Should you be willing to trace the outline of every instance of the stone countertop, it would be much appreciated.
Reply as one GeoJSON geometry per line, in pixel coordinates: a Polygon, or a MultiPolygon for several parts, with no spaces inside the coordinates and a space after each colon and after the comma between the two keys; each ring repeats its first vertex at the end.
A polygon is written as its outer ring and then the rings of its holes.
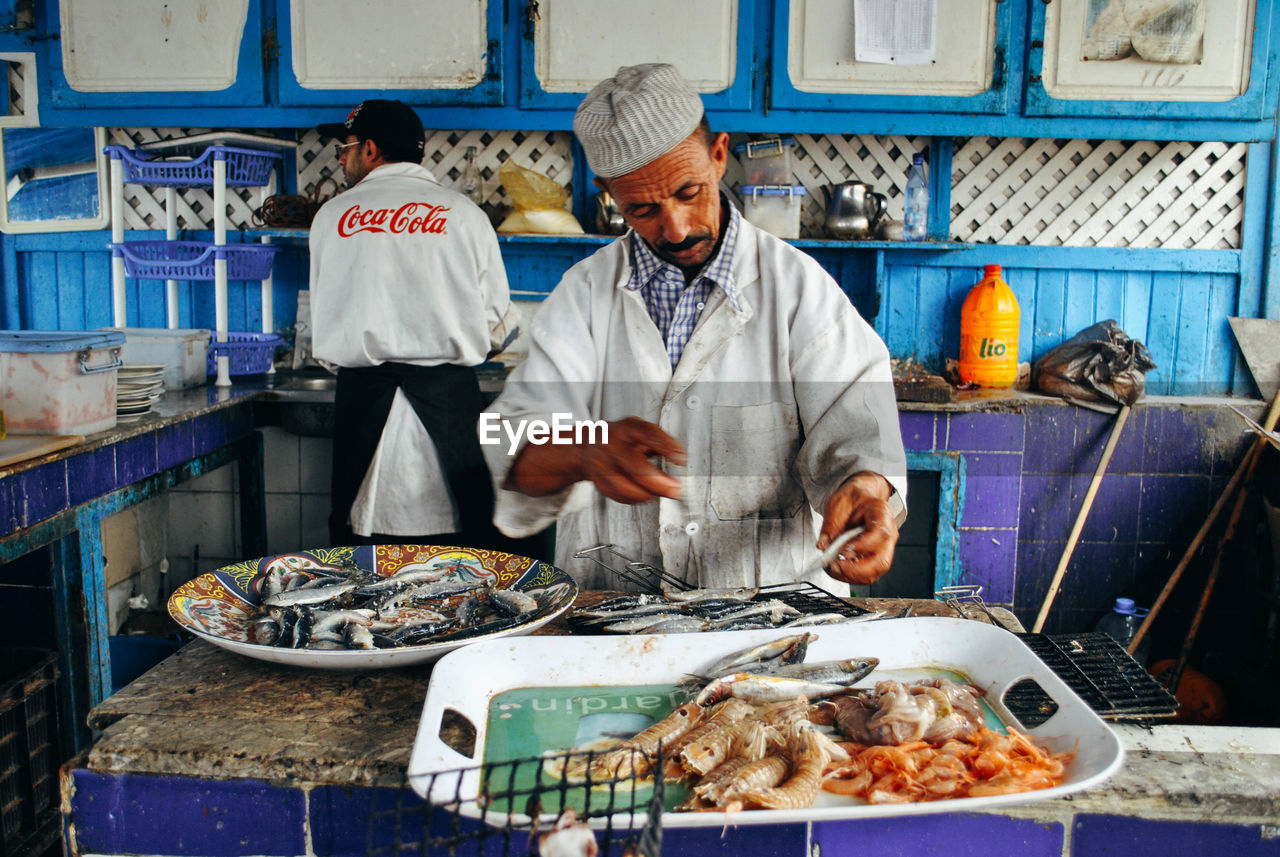
{"type": "MultiPolygon", "coordinates": [[[[337,671],[294,668],[249,659],[197,639],[91,711],[88,725],[102,733],[77,766],[100,773],[170,775],[212,779],[244,779],[297,784],[402,787],[431,673],[430,665],[375,671],[337,671]]],[[[1082,812],[1185,819],[1271,822],[1280,817],[1280,729],[1169,726],[1149,726],[1115,725],[1128,754],[1123,769],[1105,784],[1065,798],[1010,808],[1007,814],[1039,818],[1082,812]]],[[[441,737],[461,750],[468,744],[467,724],[446,724],[441,737]]],[[[940,602],[914,601],[914,615],[955,615],[940,602]]],[[[855,603],[872,608],[902,607],[903,601],[855,599],[855,603]]],[[[564,627],[556,621],[537,633],[565,633],[564,627]]],[[[591,603],[612,593],[583,593],[591,603]]]]}

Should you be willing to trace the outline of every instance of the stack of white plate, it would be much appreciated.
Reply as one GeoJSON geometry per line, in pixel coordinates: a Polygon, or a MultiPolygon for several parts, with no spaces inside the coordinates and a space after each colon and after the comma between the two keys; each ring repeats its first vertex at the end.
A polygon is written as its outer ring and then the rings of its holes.
{"type": "Polygon", "coordinates": [[[164,393],[163,383],[164,365],[148,364],[126,364],[117,369],[117,421],[129,421],[137,419],[150,410],[154,401],[164,393]]]}

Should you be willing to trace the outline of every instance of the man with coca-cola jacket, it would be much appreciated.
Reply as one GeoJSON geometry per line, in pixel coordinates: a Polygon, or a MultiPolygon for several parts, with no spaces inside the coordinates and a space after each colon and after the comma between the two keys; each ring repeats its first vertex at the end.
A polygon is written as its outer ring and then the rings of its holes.
{"type": "Polygon", "coordinates": [[[310,278],[314,357],[337,372],[330,534],[333,545],[401,542],[513,548],[492,526],[493,494],[475,429],[483,402],[473,368],[514,338],[516,321],[496,236],[486,215],[464,196],[441,185],[422,164],[425,131],[417,114],[400,101],[366,100],[342,122],[318,126],[322,136],[332,138],[349,188],[319,209],[310,229],[310,278]]]}

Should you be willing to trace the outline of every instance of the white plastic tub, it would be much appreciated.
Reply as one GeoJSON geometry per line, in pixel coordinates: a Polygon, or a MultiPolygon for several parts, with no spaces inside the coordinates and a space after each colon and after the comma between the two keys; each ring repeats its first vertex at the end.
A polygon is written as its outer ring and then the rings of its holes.
{"type": "Polygon", "coordinates": [[[807,191],[803,185],[744,185],[741,189],[744,216],[747,221],[781,238],[794,239],[799,237],[800,217],[803,201],[807,191]]]}
{"type": "Polygon", "coordinates": [[[121,364],[120,353],[125,337],[116,331],[0,331],[0,406],[3,410],[8,433],[16,434],[56,434],[83,435],[115,428],[117,420],[117,370],[121,364]]]}
{"type": "Polygon", "coordinates": [[[120,329],[126,336],[122,357],[126,364],[152,364],[164,366],[163,381],[166,390],[176,390],[205,385],[207,378],[207,356],[212,332],[206,329],[125,328],[120,329]]]}

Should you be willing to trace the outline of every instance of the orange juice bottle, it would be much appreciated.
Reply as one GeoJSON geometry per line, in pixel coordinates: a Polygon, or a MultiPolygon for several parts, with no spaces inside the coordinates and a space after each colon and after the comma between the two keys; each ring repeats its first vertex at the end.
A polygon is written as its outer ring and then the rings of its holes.
{"type": "Polygon", "coordinates": [[[1020,310],[1016,297],[1007,283],[1001,279],[1001,265],[985,265],[983,278],[968,294],[961,309],[961,323],[959,373],[962,381],[992,388],[1004,388],[1013,386],[1017,376],[1020,310]]]}

